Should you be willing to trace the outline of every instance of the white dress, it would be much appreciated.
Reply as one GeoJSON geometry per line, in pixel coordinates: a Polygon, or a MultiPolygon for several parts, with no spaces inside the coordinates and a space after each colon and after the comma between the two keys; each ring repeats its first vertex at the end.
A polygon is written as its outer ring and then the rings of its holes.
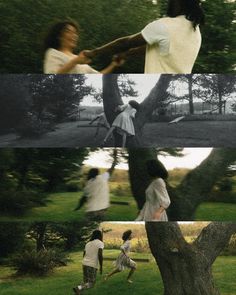
{"type": "Polygon", "coordinates": [[[139,215],[136,220],[136,221],[168,221],[168,219],[165,209],[160,218],[159,220],[155,220],[153,217],[158,208],[162,207],[166,209],[168,208],[170,204],[170,200],[166,187],[165,181],[161,178],[155,178],[157,179],[153,180],[146,190],[146,201],[139,215]]]}
{"type": "MultiPolygon", "coordinates": [[[[47,74],[56,74],[60,68],[70,61],[70,60],[74,58],[76,56],[69,56],[66,54],[60,51],[53,48],[49,48],[46,52],[45,54],[44,65],[44,73],[47,74]]],[[[69,74],[96,74],[99,72],[86,64],[78,64],[67,73],[69,74]]]]}
{"type": "Polygon", "coordinates": [[[129,259],[128,255],[130,251],[131,246],[130,244],[130,240],[128,240],[119,248],[122,250],[123,250],[119,255],[116,261],[115,262],[115,267],[121,271],[125,269],[126,268],[134,268],[136,267],[136,263],[130,258],[129,259]],[[126,255],[122,252],[124,251],[126,254],[126,255]]]}
{"type": "Polygon", "coordinates": [[[135,135],[135,132],[133,123],[132,118],[134,118],[137,111],[129,104],[127,104],[119,107],[122,112],[116,117],[112,124],[112,126],[117,128],[121,131],[126,133],[129,135],[135,135]]]}

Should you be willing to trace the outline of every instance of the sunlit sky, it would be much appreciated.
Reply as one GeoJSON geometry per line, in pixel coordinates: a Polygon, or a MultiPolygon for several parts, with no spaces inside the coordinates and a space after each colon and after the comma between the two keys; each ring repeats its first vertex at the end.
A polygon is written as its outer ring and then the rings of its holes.
{"type": "MultiPolygon", "coordinates": [[[[199,165],[210,153],[212,149],[213,148],[184,148],[184,157],[179,158],[177,157],[165,156],[167,157],[159,156],[159,158],[168,170],[171,170],[175,168],[187,168],[192,169],[199,165]]],[[[108,154],[108,150],[107,152],[105,148],[100,150],[92,153],[91,154],[88,159],[84,161],[84,164],[94,167],[105,168],[109,168],[111,164],[111,159],[108,154]]],[[[128,164],[124,162],[119,164],[116,168],[119,169],[123,169],[127,170],[128,168],[128,164]]]]}

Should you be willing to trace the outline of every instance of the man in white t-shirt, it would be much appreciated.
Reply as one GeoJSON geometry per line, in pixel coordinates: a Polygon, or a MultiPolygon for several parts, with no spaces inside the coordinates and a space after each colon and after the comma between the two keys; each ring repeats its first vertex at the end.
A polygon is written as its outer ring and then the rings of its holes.
{"type": "Polygon", "coordinates": [[[108,180],[109,180],[111,172],[111,168],[106,172],[102,174],[99,174],[99,169],[93,168],[89,170],[87,179],[88,179],[87,183],[84,189],[84,194],[80,201],[78,205],[74,210],[79,210],[86,203],[86,213],[87,219],[94,221],[99,221],[103,220],[106,212],[110,205],[109,188],[108,180]]]}
{"type": "Polygon", "coordinates": [[[117,53],[122,58],[146,52],[145,63],[145,73],[165,73],[178,74],[182,73],[186,74],[191,72],[199,52],[201,44],[201,35],[199,25],[204,23],[204,15],[199,0],[169,0],[169,4],[167,13],[167,17],[164,17],[149,24],[139,33],[118,39],[112,42],[93,50],[84,52],[87,57],[92,58],[99,54],[112,54],[117,53]]]}
{"type": "Polygon", "coordinates": [[[73,288],[73,290],[77,295],[82,293],[83,289],[88,289],[94,287],[96,280],[97,270],[100,265],[100,274],[102,274],[103,260],[103,254],[104,244],[102,240],[102,232],[99,230],[95,230],[92,234],[90,241],[85,245],[85,247],[82,264],[83,268],[83,283],[73,288]]]}

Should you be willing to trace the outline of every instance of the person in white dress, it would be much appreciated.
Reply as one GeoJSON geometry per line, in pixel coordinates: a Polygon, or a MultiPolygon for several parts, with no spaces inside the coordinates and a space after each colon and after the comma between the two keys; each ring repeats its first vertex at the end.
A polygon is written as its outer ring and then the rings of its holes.
{"type": "Polygon", "coordinates": [[[191,73],[201,46],[201,35],[199,25],[204,24],[204,13],[201,7],[200,0],[169,0],[168,2],[167,17],[163,17],[150,23],[139,33],[117,39],[107,44],[92,50],[87,50],[84,52],[87,57],[92,58],[100,54],[111,54],[120,53],[120,55],[126,58],[129,56],[146,53],[144,73],[153,73],[186,74],[191,73]]]}
{"type": "Polygon", "coordinates": [[[99,230],[94,230],[91,237],[90,241],[85,245],[85,249],[84,251],[82,264],[83,268],[83,283],[73,288],[74,293],[78,295],[82,293],[83,290],[92,288],[95,285],[98,266],[100,266],[100,274],[102,274],[103,262],[103,253],[104,245],[102,237],[102,232],[99,230]]]}
{"type": "Polygon", "coordinates": [[[133,118],[134,119],[136,114],[140,107],[139,103],[133,100],[132,100],[127,104],[118,106],[116,110],[121,111],[118,115],[113,122],[111,127],[108,132],[103,142],[103,146],[105,146],[108,139],[111,135],[115,129],[116,129],[118,133],[122,136],[122,147],[125,147],[126,143],[127,136],[134,136],[135,134],[135,130],[133,122],[133,118]]]}
{"type": "Polygon", "coordinates": [[[147,189],[146,190],[146,201],[137,218],[136,217],[136,221],[168,221],[168,217],[166,211],[170,204],[170,199],[166,187],[165,181],[168,177],[168,173],[164,166],[160,162],[156,160],[148,160],[147,163],[147,170],[149,175],[151,176],[152,180],[147,189]]]}
{"type": "Polygon", "coordinates": [[[120,247],[121,251],[116,261],[115,262],[115,270],[105,276],[105,281],[109,278],[115,274],[120,272],[127,268],[131,269],[130,270],[129,275],[128,273],[127,281],[132,284],[131,277],[136,269],[137,267],[136,263],[129,257],[129,254],[131,247],[132,231],[130,230],[128,230],[124,232],[122,236],[122,240],[124,241],[123,245],[120,247]]]}
{"type": "MultiPolygon", "coordinates": [[[[68,20],[60,22],[53,25],[46,38],[44,44],[45,55],[44,60],[44,74],[95,74],[99,72],[88,65],[92,62],[90,58],[86,57],[82,50],[79,54],[75,54],[75,49],[76,49],[79,37],[79,30],[78,26],[75,21],[68,20]]],[[[107,67],[100,71],[100,73],[105,74],[111,73],[116,68],[122,65],[125,61],[114,56],[112,62],[107,67]]]]}

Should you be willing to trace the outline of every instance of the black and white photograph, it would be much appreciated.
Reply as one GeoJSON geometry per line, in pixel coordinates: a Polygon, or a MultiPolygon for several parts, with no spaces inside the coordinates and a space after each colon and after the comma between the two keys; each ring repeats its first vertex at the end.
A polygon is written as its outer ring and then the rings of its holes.
{"type": "Polygon", "coordinates": [[[234,75],[207,74],[181,75],[138,75],[112,74],[114,75],[2,75],[0,81],[1,86],[0,95],[1,110],[0,123],[0,147],[7,147],[147,147],[156,147],[160,146],[171,147],[234,147],[236,143],[236,137],[231,135],[236,134],[236,79],[234,75]]]}

